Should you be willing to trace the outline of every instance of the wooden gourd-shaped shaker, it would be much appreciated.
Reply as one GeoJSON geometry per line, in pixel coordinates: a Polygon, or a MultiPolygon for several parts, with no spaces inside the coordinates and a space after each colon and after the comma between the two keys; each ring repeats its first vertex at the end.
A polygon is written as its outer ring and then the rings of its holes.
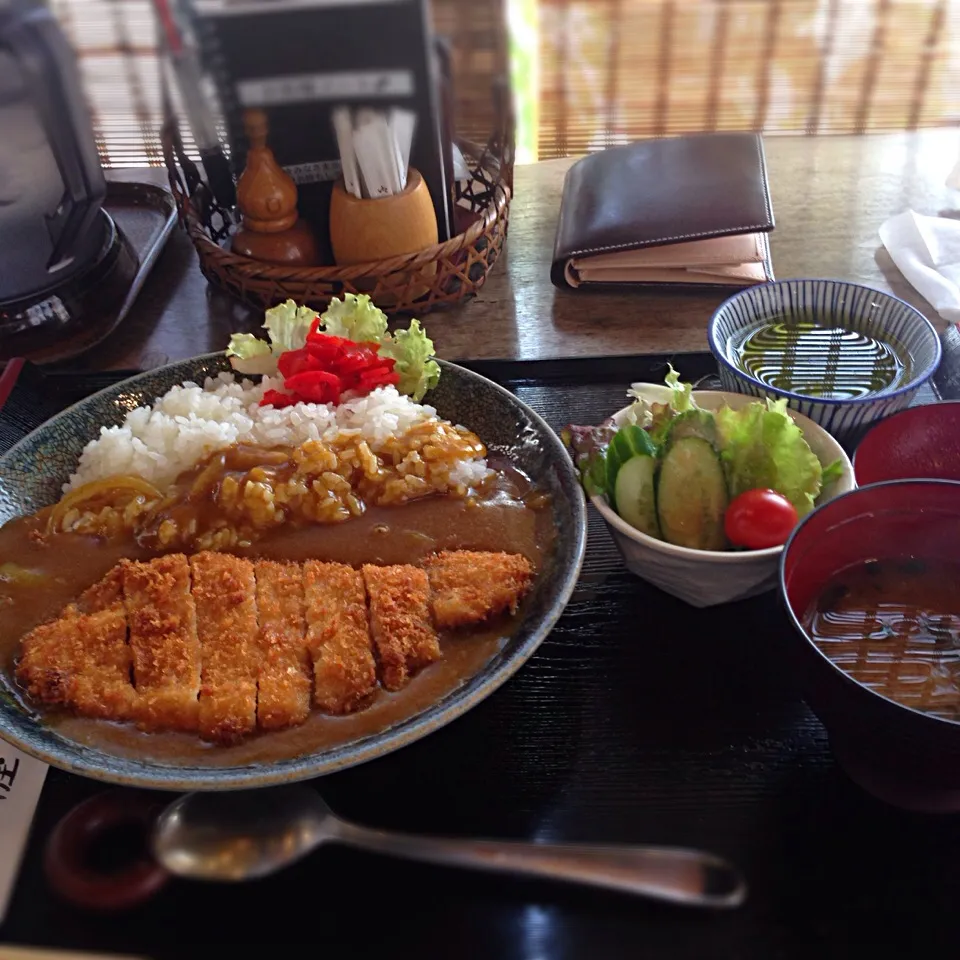
{"type": "Polygon", "coordinates": [[[319,254],[315,238],[309,226],[297,216],[297,185],[282,168],[267,145],[268,122],[263,110],[247,110],[244,115],[244,124],[249,146],[246,165],[237,185],[237,201],[242,217],[242,227],[231,240],[233,253],[266,262],[297,266],[313,266],[319,264],[319,254]]]}

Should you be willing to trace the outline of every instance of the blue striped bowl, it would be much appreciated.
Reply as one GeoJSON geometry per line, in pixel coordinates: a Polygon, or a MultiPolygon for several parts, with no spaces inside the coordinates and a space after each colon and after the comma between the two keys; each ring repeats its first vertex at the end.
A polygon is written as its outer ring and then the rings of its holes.
{"type": "Polygon", "coordinates": [[[868,287],[839,280],[819,279],[797,279],[757,285],[739,292],[722,303],[711,319],[708,332],[710,349],[718,362],[720,379],[725,389],[758,397],[786,398],[789,406],[819,424],[842,442],[852,442],[859,438],[870,424],[908,407],[919,388],[935,373],[941,358],[941,344],[936,330],[919,311],[895,297],[868,287]],[[891,338],[904,348],[910,356],[912,377],[907,384],[879,391],[858,399],[831,399],[815,398],[769,386],[741,369],[727,347],[732,337],[739,332],[775,318],[808,319],[812,316],[822,316],[830,324],[882,339],[891,338]]]}

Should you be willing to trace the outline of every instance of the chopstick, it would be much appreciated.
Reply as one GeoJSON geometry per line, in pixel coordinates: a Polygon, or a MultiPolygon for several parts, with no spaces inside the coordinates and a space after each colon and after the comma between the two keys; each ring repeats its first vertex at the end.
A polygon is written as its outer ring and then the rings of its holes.
{"type": "Polygon", "coordinates": [[[1,411],[16,383],[22,369],[25,363],[25,358],[20,357],[16,357],[9,360],[0,375],[0,411],[1,411]]]}

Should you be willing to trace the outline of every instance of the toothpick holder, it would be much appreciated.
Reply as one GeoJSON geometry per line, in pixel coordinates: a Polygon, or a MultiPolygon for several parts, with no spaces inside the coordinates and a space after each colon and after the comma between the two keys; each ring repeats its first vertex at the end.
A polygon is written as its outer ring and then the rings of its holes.
{"type": "Polygon", "coordinates": [[[341,179],[334,184],[331,200],[329,221],[331,246],[337,265],[342,266],[390,259],[397,256],[419,252],[439,243],[438,227],[429,190],[420,173],[411,167],[408,174],[406,187],[401,193],[385,197],[360,199],[347,192],[341,179]]]}

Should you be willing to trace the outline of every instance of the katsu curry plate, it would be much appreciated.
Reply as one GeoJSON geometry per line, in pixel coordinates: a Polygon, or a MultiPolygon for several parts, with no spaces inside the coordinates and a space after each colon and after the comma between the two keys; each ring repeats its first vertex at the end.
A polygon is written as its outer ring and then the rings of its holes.
{"type": "Polygon", "coordinates": [[[585,508],[576,473],[558,438],[537,415],[497,384],[433,356],[433,345],[415,319],[406,330],[388,332],[386,318],[366,297],[347,295],[319,315],[290,301],[266,312],[266,338],[235,334],[226,351],[151,371],[109,388],[59,414],[0,458],[0,736],[39,758],[73,772],[115,782],[175,789],[223,789],[279,783],[329,772],[384,754],[427,734],[469,709],[514,674],[551,629],[574,589],[585,545],[585,508]]]}

